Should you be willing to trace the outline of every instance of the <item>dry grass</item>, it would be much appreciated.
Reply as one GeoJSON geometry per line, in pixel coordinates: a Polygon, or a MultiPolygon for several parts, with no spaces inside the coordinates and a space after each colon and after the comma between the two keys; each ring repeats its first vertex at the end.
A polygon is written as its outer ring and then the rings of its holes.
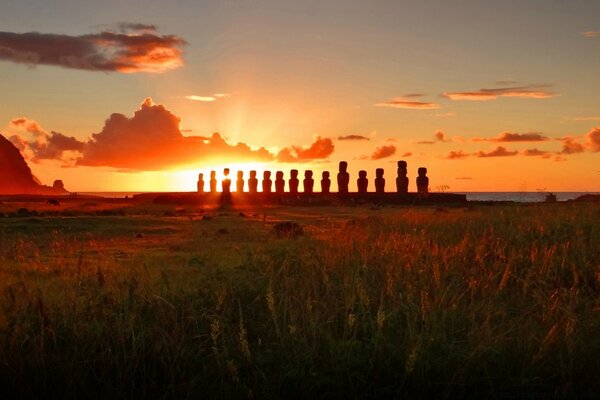
{"type": "Polygon", "coordinates": [[[123,213],[96,216],[90,206],[72,207],[71,212],[80,216],[0,217],[0,392],[25,396],[100,397],[237,397],[326,398],[523,396],[560,397],[595,396],[600,390],[596,375],[600,367],[600,258],[597,241],[600,236],[600,206],[558,204],[519,206],[485,207],[473,210],[454,209],[442,214],[428,208],[263,209],[226,211],[115,205],[123,213]],[[295,239],[280,239],[271,233],[271,221],[294,220],[304,226],[305,236],[295,239]]]}

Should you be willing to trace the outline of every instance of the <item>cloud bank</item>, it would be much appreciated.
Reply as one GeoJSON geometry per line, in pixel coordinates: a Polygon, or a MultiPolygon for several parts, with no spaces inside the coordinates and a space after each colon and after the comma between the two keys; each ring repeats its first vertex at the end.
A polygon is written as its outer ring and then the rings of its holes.
{"type": "Polygon", "coordinates": [[[32,32],[22,33],[0,32],[0,60],[33,66],[38,65],[51,65],[81,70],[130,73],[142,72],[151,73],[161,73],[183,66],[182,49],[186,43],[184,39],[175,35],[160,35],[153,25],[122,23],[118,32],[106,30],[99,33],[74,36],[59,34],[32,32]]]}
{"type": "Polygon", "coordinates": [[[28,154],[35,161],[47,159],[60,160],[73,166],[112,167],[124,170],[160,170],[209,161],[220,162],[224,160],[253,161],[305,162],[327,158],[335,149],[331,139],[317,137],[314,143],[306,147],[292,146],[282,149],[276,156],[262,147],[254,149],[244,143],[230,144],[218,133],[213,133],[211,137],[197,136],[183,136],[180,126],[180,119],[162,105],[155,104],[148,97],[131,118],[116,112],[105,121],[104,126],[100,132],[92,134],[90,140],[84,141],[55,132],[48,133],[35,121],[25,118],[15,118],[10,124],[20,133],[10,139],[24,154],[28,154]]]}

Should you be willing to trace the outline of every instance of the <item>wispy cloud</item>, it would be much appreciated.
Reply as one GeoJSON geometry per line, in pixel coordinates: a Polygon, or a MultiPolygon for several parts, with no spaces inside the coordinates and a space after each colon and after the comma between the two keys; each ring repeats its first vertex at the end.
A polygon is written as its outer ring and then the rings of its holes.
{"type": "Polygon", "coordinates": [[[452,117],[456,116],[456,113],[452,112],[449,112],[445,113],[439,113],[434,115],[435,117],[440,118],[445,118],[452,117]]]}
{"type": "Polygon", "coordinates": [[[187,42],[177,35],[159,35],[153,25],[123,23],[118,26],[118,32],[107,30],[98,33],[75,36],[59,34],[32,32],[22,33],[0,32],[0,60],[29,65],[51,65],[81,70],[130,73],[142,72],[151,73],[161,73],[183,66],[182,49],[187,42]]]}
{"type": "Polygon", "coordinates": [[[546,141],[550,139],[546,136],[545,136],[538,132],[516,133],[507,132],[503,132],[495,137],[491,138],[473,138],[472,140],[476,142],[484,141],[491,142],[535,142],[546,141]]]}
{"type": "Polygon", "coordinates": [[[575,117],[571,119],[574,121],[600,121],[600,116],[591,116],[587,117],[575,117]]]}
{"type": "Polygon", "coordinates": [[[590,30],[588,31],[581,32],[581,34],[583,37],[590,38],[594,38],[600,36],[600,31],[596,30],[597,31],[590,30]]]}
{"type": "Polygon", "coordinates": [[[192,101],[205,102],[213,102],[217,99],[216,98],[215,96],[208,96],[190,95],[186,95],[185,98],[192,101]]]}
{"type": "MultiPolygon", "coordinates": [[[[406,97],[397,97],[380,103],[376,103],[375,106],[379,107],[383,107],[403,109],[428,110],[433,109],[438,109],[439,105],[435,103],[409,100],[406,99],[406,97]]],[[[415,94],[412,95],[415,97],[415,94]]]]}
{"type": "Polygon", "coordinates": [[[469,157],[470,154],[465,152],[462,150],[457,150],[455,151],[451,151],[443,158],[450,159],[463,159],[469,157]]]}
{"type": "Polygon", "coordinates": [[[479,151],[475,154],[476,156],[481,158],[496,157],[501,157],[514,156],[518,154],[518,151],[514,150],[515,151],[508,150],[504,147],[503,146],[499,146],[489,152],[479,151]]]}
{"type": "Polygon", "coordinates": [[[557,94],[549,90],[552,86],[544,84],[545,85],[533,85],[513,87],[489,88],[483,88],[475,91],[453,92],[446,92],[442,94],[442,96],[452,100],[486,101],[494,100],[500,97],[514,97],[521,98],[544,99],[555,97],[557,94]]]}
{"type": "Polygon", "coordinates": [[[454,179],[461,180],[472,180],[473,178],[468,176],[464,176],[462,177],[457,177],[454,179]]]}
{"type": "Polygon", "coordinates": [[[358,135],[352,134],[351,135],[339,136],[337,139],[341,141],[359,141],[364,140],[369,141],[370,139],[371,138],[362,135],[358,135]]]}

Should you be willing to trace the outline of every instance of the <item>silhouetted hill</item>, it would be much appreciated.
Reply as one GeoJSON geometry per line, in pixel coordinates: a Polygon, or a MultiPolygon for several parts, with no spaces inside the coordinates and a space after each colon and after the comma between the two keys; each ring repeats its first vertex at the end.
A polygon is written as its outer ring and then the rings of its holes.
{"type": "Polygon", "coordinates": [[[68,193],[60,180],[55,181],[53,187],[41,185],[37,182],[25,160],[18,149],[8,140],[4,136],[0,134],[0,194],[37,194],[62,195],[68,193]]]}

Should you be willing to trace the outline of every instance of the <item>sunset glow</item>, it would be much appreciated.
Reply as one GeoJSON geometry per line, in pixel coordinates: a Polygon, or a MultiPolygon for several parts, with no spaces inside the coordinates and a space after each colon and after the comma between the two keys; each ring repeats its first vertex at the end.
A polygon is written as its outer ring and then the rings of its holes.
{"type": "Polygon", "coordinates": [[[395,161],[406,159],[411,183],[419,166],[429,167],[432,186],[447,186],[452,191],[512,191],[544,189],[555,191],[600,191],[599,93],[598,58],[598,4],[585,2],[570,5],[569,13],[547,2],[455,5],[443,2],[428,5],[385,2],[375,5],[352,1],[343,9],[319,3],[235,2],[174,7],[164,14],[162,2],[147,2],[153,18],[142,18],[132,4],[67,5],[67,0],[58,0],[56,7],[67,14],[59,19],[38,11],[25,13],[20,3],[10,1],[0,8],[0,72],[6,97],[0,112],[0,132],[21,150],[34,174],[47,185],[60,178],[70,191],[174,191],[195,189],[198,174],[230,167],[234,180],[236,171],[256,169],[261,180],[263,171],[313,170],[317,178],[325,169],[335,176],[339,160],[348,160],[353,186],[358,170],[366,170],[371,178],[376,168],[384,168],[390,191],[395,174],[395,161]],[[28,20],[15,17],[27,14],[28,20]]]}

